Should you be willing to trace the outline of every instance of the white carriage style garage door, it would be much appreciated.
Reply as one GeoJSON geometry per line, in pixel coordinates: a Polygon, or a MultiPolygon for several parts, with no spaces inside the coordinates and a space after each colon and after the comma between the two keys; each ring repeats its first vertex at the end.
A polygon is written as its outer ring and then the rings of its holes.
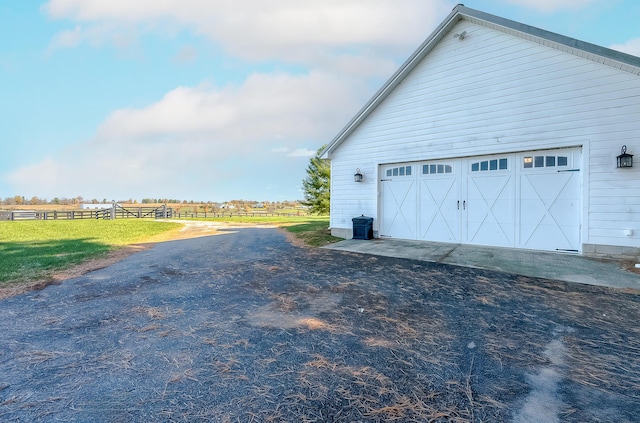
{"type": "Polygon", "coordinates": [[[580,251],[581,202],[580,149],[531,152],[428,162],[395,164],[381,166],[380,237],[387,237],[556,251],[580,251]]]}

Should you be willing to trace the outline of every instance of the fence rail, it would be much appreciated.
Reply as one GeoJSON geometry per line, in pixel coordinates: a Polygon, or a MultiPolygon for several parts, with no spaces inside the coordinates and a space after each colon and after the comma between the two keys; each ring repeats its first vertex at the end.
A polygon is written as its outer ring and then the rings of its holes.
{"type": "Polygon", "coordinates": [[[47,211],[31,210],[0,211],[0,220],[11,220],[15,221],[24,220],[70,220],[87,219],[102,220],[136,218],[152,218],[156,219],[171,218],[217,218],[250,217],[283,217],[304,216],[307,214],[302,212],[290,213],[264,212],[239,212],[223,211],[201,212],[176,212],[171,208],[165,206],[157,207],[125,207],[115,204],[116,205],[105,209],[77,210],[51,210],[47,211]]]}
{"type": "Polygon", "coordinates": [[[31,210],[0,211],[0,220],[10,220],[14,221],[23,220],[70,220],[83,219],[106,220],[130,218],[152,218],[156,219],[165,218],[170,218],[174,216],[173,209],[164,206],[158,207],[132,207],[126,208],[116,204],[114,206],[102,209],[84,210],[53,210],[49,211],[31,210]]]}

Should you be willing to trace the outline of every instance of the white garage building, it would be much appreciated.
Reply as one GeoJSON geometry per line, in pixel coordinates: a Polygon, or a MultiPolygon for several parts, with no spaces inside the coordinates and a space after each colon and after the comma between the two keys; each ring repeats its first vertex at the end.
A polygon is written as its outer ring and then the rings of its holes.
{"type": "Polygon", "coordinates": [[[323,151],[323,157],[331,160],[331,227],[333,235],[351,238],[353,216],[373,216],[374,236],[540,250],[636,257],[640,254],[640,162],[629,168],[616,167],[624,144],[628,154],[640,153],[640,58],[604,48],[458,5],[455,9],[323,151]],[[354,182],[354,173],[363,174],[363,182],[354,182]]]}

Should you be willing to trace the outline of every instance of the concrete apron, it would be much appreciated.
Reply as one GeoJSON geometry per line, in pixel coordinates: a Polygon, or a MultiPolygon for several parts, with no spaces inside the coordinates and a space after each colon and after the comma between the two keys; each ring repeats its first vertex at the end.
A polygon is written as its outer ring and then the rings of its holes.
{"type": "Polygon", "coordinates": [[[433,262],[499,271],[526,276],[618,288],[627,288],[640,289],[640,275],[624,270],[620,263],[613,260],[602,260],[571,254],[504,248],[404,240],[388,239],[356,240],[350,239],[323,247],[328,249],[433,262]]]}

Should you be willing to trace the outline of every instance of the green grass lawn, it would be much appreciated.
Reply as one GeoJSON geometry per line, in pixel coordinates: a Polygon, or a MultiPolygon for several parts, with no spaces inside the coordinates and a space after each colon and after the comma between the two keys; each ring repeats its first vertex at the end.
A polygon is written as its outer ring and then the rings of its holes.
{"type": "Polygon", "coordinates": [[[293,224],[286,226],[286,229],[300,239],[307,245],[318,247],[336,242],[342,240],[341,238],[334,237],[330,234],[328,217],[323,219],[312,220],[302,223],[293,224]]]}
{"type": "Polygon", "coordinates": [[[52,271],[65,268],[91,258],[97,257],[121,246],[145,241],[156,235],[180,227],[179,223],[171,223],[132,219],[130,220],[85,220],[0,222],[0,284],[27,281],[44,277],[52,271]]]}
{"type": "MultiPolygon", "coordinates": [[[[118,247],[152,240],[155,236],[180,228],[180,223],[132,219],[120,220],[71,220],[49,221],[0,221],[0,286],[45,278],[54,271],[70,267],[92,258],[97,258],[118,247]]],[[[325,245],[340,240],[331,236],[328,229],[329,220],[327,216],[277,216],[273,217],[235,217],[199,219],[193,220],[221,221],[234,223],[273,224],[284,227],[308,245],[315,246],[325,245]]]]}

